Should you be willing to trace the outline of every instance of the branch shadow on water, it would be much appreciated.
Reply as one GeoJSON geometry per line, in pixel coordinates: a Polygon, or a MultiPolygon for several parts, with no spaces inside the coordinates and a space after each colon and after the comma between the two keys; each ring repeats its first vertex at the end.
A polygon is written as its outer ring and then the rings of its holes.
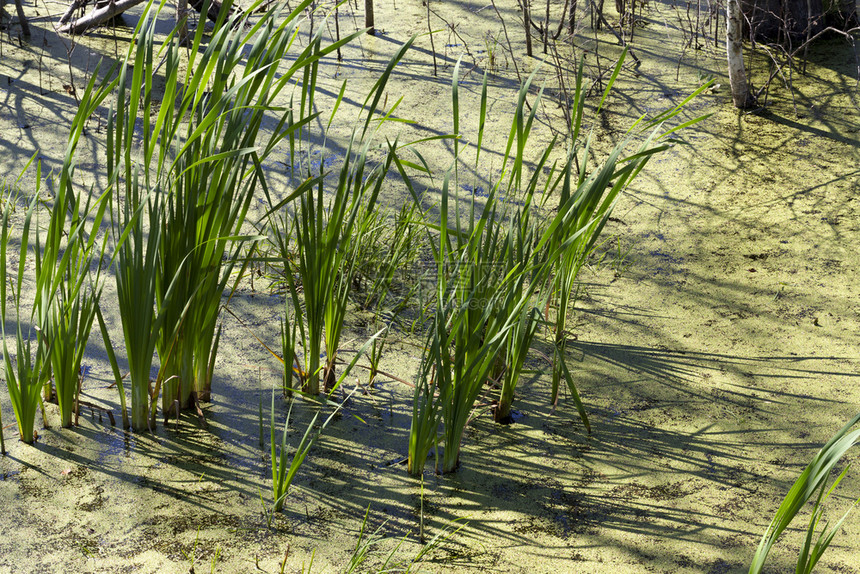
{"type": "MultiPolygon", "coordinates": [[[[802,364],[809,361],[832,363],[833,357],[804,356],[788,355],[743,357],[727,354],[672,350],[662,345],[657,348],[630,345],[573,340],[566,343],[570,357],[581,364],[589,363],[593,360],[629,373],[635,373],[661,385],[683,393],[689,397],[709,400],[713,398],[710,393],[689,384],[693,379],[707,380],[711,374],[730,372],[750,378],[776,378],[789,381],[810,380],[817,376],[832,375],[856,377],[860,375],[824,369],[806,367],[802,364]]],[[[751,385],[735,391],[724,390],[723,394],[731,397],[730,402],[736,406],[747,406],[752,393],[762,390],[751,385]]],[[[812,397],[805,394],[780,391],[775,393],[783,400],[805,399],[835,403],[839,401],[812,397]]]]}

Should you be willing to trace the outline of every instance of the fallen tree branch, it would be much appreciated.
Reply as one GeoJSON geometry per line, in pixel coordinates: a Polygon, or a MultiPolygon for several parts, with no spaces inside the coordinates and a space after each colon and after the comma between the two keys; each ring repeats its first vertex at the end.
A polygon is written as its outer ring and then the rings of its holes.
{"type": "MultiPolygon", "coordinates": [[[[125,0],[111,1],[101,6],[97,4],[95,9],[90,13],[79,18],[72,18],[75,12],[89,5],[89,0],[73,0],[66,11],[59,20],[58,32],[68,34],[80,34],[91,28],[102,24],[131,8],[143,2],[145,0],[125,0]]],[[[222,8],[222,3],[216,0],[210,0],[206,17],[213,22],[217,21],[220,12],[222,8]]],[[[198,13],[202,13],[206,0],[190,0],[189,3],[198,13]]],[[[236,5],[231,5],[228,18],[244,12],[236,5]]]]}
{"type": "Polygon", "coordinates": [[[760,97],[776,76],[782,74],[782,69],[787,65],[793,65],[795,58],[800,51],[805,49],[820,37],[826,33],[834,33],[842,36],[848,41],[853,44],[855,40],[853,34],[860,32],[860,27],[856,27],[846,30],[842,30],[832,27],[827,27],[809,38],[799,46],[790,52],[786,52],[786,61],[783,63],[778,62],[776,58],[767,51],[774,65],[774,69],[771,73],[766,81],[756,94],[756,98],[760,97]]]}
{"type": "Polygon", "coordinates": [[[59,24],[64,25],[68,23],[72,18],[75,12],[84,8],[87,4],[87,0],[73,0],[69,5],[65,13],[61,16],[59,20],[59,24]]]}
{"type": "Polygon", "coordinates": [[[108,21],[114,17],[135,6],[143,2],[145,0],[120,0],[116,2],[111,2],[101,7],[98,7],[90,13],[78,19],[72,19],[71,16],[74,12],[87,4],[87,0],[75,0],[66,12],[61,18],[60,22],[62,25],[57,28],[57,32],[69,34],[80,34],[91,28],[108,21]]]}

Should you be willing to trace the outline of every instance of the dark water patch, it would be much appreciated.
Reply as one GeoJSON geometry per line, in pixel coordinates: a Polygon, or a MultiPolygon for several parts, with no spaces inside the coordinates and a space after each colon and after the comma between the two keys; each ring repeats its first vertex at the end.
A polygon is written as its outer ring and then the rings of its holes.
{"type": "MultiPolygon", "coordinates": [[[[474,197],[489,198],[489,191],[482,186],[474,186],[470,184],[461,184],[460,188],[469,193],[474,197]]],[[[508,198],[504,193],[497,193],[495,197],[497,201],[523,207],[524,203],[522,200],[512,199],[508,198]]]]}
{"type": "Polygon", "coordinates": [[[335,153],[325,153],[319,150],[310,153],[309,155],[305,154],[301,157],[295,158],[291,158],[288,153],[280,164],[284,165],[286,173],[290,175],[297,172],[303,176],[306,169],[315,174],[319,174],[320,170],[326,170],[343,161],[344,155],[335,153]]]}

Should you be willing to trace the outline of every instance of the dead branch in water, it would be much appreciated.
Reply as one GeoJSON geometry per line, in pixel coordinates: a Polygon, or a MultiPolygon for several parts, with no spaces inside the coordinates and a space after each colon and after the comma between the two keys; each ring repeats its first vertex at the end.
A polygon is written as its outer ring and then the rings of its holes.
{"type": "MultiPolygon", "coordinates": [[[[133,7],[143,2],[145,0],[111,0],[105,3],[97,2],[94,10],[88,14],[78,18],[73,18],[74,14],[83,10],[89,4],[89,0],[73,0],[59,21],[58,32],[69,34],[80,34],[91,28],[104,23],[133,7]]],[[[206,16],[213,22],[217,21],[219,14],[223,7],[221,2],[217,0],[210,0],[206,16]]],[[[189,0],[189,5],[201,14],[205,4],[204,0],[189,0]]],[[[232,4],[228,17],[243,13],[241,9],[232,4]]]]}

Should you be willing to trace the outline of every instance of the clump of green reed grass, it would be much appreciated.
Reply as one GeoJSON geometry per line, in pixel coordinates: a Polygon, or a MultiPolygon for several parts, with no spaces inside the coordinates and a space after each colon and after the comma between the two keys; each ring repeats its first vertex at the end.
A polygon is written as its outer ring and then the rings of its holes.
{"type": "MultiPolygon", "coordinates": [[[[41,164],[36,163],[36,193],[25,214],[16,282],[12,288],[18,317],[16,371],[12,369],[10,356],[4,342],[4,354],[8,383],[23,440],[32,443],[34,415],[36,404],[45,409],[35,387],[41,385],[45,400],[52,397],[52,374],[63,427],[71,426],[73,412],[76,408],[80,391],[80,369],[101,293],[101,262],[105,244],[97,245],[97,235],[108,204],[109,190],[94,200],[91,194],[83,201],[73,188],[76,148],[87,120],[103,101],[110,90],[95,90],[95,78],[98,74],[98,67],[80,102],[78,111],[72,121],[67,149],[49,215],[47,230],[43,232],[37,224],[34,234],[35,243],[33,247],[35,271],[34,294],[30,318],[30,329],[36,332],[36,350],[32,349],[33,337],[22,332],[20,310],[24,268],[30,245],[31,222],[35,214],[41,186],[41,164]],[[98,260],[98,266],[94,273],[91,265],[98,260]]],[[[10,194],[4,202],[3,261],[2,281],[4,298],[7,281],[5,256],[9,238],[9,215],[14,207],[14,199],[10,194]]],[[[3,304],[3,321],[6,317],[5,298],[3,304]]]]}
{"type": "MultiPolygon", "coordinates": [[[[408,466],[409,473],[421,475],[429,450],[440,442],[444,445],[441,473],[453,472],[458,466],[463,433],[471,417],[474,405],[492,371],[508,353],[509,343],[520,349],[524,338],[521,333],[512,337],[511,332],[519,323],[532,298],[532,285],[539,285],[545,269],[521,258],[528,242],[521,233],[529,233],[529,215],[537,185],[537,176],[549,155],[545,153],[522,197],[524,201],[520,207],[510,200],[522,184],[523,153],[534,115],[525,114],[524,97],[532,79],[523,86],[508,142],[502,173],[491,187],[484,205],[479,207],[473,195],[469,201],[467,214],[460,209],[459,189],[451,192],[452,170],[455,183],[458,143],[455,139],[455,163],[442,185],[438,239],[432,247],[436,265],[435,309],[414,397],[408,466]],[[441,440],[436,430],[440,422],[444,425],[441,440]],[[454,218],[449,218],[450,205],[454,210],[454,218]],[[509,155],[516,142],[514,156],[509,155]],[[510,172],[506,169],[511,159],[510,172]]],[[[476,163],[480,155],[487,101],[486,77],[482,88],[476,163]]],[[[454,71],[452,94],[455,133],[459,128],[458,64],[454,71]]],[[[511,370],[511,381],[521,354],[512,349],[515,358],[511,370]]],[[[402,165],[398,163],[402,175],[418,201],[402,165]]]]}
{"type": "Polygon", "coordinates": [[[39,194],[38,187],[25,212],[16,272],[13,279],[8,276],[9,270],[7,255],[11,231],[11,218],[18,196],[10,188],[3,198],[2,228],[0,232],[0,314],[0,326],[3,342],[4,372],[10,400],[15,414],[21,441],[31,445],[34,440],[34,426],[36,411],[40,404],[40,394],[48,373],[47,345],[39,325],[35,323],[34,311],[30,313],[29,321],[21,315],[21,305],[25,266],[29,249],[29,236],[39,194]],[[7,305],[7,284],[11,292],[11,296],[14,301],[16,328],[15,335],[15,358],[10,354],[7,342],[6,323],[9,316],[7,305]],[[22,326],[24,323],[28,324],[27,333],[22,326]]]}
{"type": "MultiPolygon", "coordinates": [[[[444,446],[440,472],[452,472],[458,466],[462,435],[488,377],[494,370],[504,378],[496,410],[499,421],[509,414],[511,399],[539,323],[539,308],[552,298],[559,298],[555,330],[556,351],[552,400],[556,400],[559,377],[564,376],[583,424],[590,431],[588,416],[564,359],[565,318],[578,272],[600,234],[621,191],[627,187],[653,155],[669,148],[668,143],[654,143],[677,130],[704,118],[698,118],[661,133],[662,122],[678,114],[687,101],[642,126],[641,131],[650,130],[633,155],[622,155],[632,140],[633,132],[590,172],[587,168],[588,144],[580,150],[579,134],[585,103],[580,66],[571,146],[562,165],[554,162],[541,187],[540,181],[556,144],[555,138],[544,150],[530,176],[525,171],[525,151],[538,105],[533,104],[528,112],[525,102],[534,74],[521,87],[500,174],[493,182],[484,205],[479,207],[473,195],[467,209],[461,208],[458,187],[459,140],[454,140],[454,164],[442,185],[439,224],[428,226],[436,230],[433,252],[437,267],[433,317],[413,399],[413,417],[410,432],[408,471],[420,475],[430,450],[441,442],[444,446]],[[534,195],[543,194],[543,203],[556,190],[560,199],[555,213],[547,223],[537,223],[532,215],[534,195]],[[455,192],[451,192],[451,178],[455,183],[455,192]],[[441,438],[437,433],[442,422],[441,438]]],[[[482,91],[476,152],[476,173],[486,117],[486,78],[482,91]]],[[[458,65],[454,69],[452,92],[455,135],[459,136],[458,65]]],[[[394,160],[416,202],[420,201],[402,163],[394,160]]],[[[622,67],[623,57],[612,76],[613,82],[622,67]]]]}
{"type": "MultiPolygon", "coordinates": [[[[220,333],[217,326],[222,297],[238,260],[248,262],[240,256],[241,243],[251,237],[240,235],[248,209],[262,176],[259,167],[280,139],[290,136],[307,118],[294,118],[292,109],[282,115],[278,129],[263,143],[258,142],[263,115],[274,109],[273,99],[283,90],[295,72],[313,64],[321,51],[304,50],[293,67],[285,72],[280,68],[284,56],[294,43],[297,21],[290,14],[278,25],[281,10],[274,10],[245,33],[240,26],[221,26],[213,36],[198,64],[192,55],[184,85],[196,87],[179,94],[182,98],[181,110],[188,110],[190,120],[170,138],[185,143],[170,167],[175,174],[162,215],[162,232],[159,298],[174,279],[178,282],[166,325],[176,326],[175,338],[170,328],[163,331],[158,348],[165,384],[162,401],[166,406],[178,400],[184,408],[193,394],[201,400],[208,400],[220,333]],[[241,68],[242,51],[247,44],[252,46],[241,68]]],[[[178,59],[176,68],[168,67],[168,74],[179,74],[178,59]]],[[[179,53],[177,42],[171,48],[179,53]]],[[[305,1],[297,10],[309,5],[305,1]]]]}
{"type": "Polygon", "coordinates": [[[337,409],[325,421],[314,435],[314,431],[320,412],[316,413],[308,425],[304,434],[296,447],[291,460],[288,463],[287,433],[294,403],[291,403],[284,425],[279,448],[276,434],[275,407],[275,393],[273,389],[271,402],[270,429],[271,461],[273,500],[273,511],[278,512],[282,510],[284,502],[296,473],[301,466],[318,436],[331,420],[337,409]]]}
{"type": "MultiPolygon", "coordinates": [[[[471,416],[473,406],[495,364],[511,325],[498,311],[511,274],[501,272],[504,259],[504,214],[496,212],[498,185],[492,187],[482,210],[478,213],[475,198],[471,198],[467,216],[460,212],[457,184],[458,140],[455,139],[455,164],[445,177],[441,193],[439,236],[432,248],[436,266],[433,316],[413,400],[413,415],[410,432],[408,470],[413,475],[421,475],[430,449],[442,442],[444,446],[441,472],[452,472],[458,465],[462,434],[471,416]],[[453,198],[455,216],[449,224],[449,204],[453,198]],[[443,425],[441,442],[436,430],[441,421],[443,425]],[[450,192],[452,172],[456,191],[450,192]]],[[[454,69],[452,92],[455,134],[459,130],[458,65],[454,69]]],[[[485,79],[482,91],[478,142],[482,141],[487,92],[485,79]]],[[[397,164],[417,203],[418,198],[402,165],[397,164]]],[[[525,303],[522,299],[512,304],[517,308],[525,303]]]]}
{"type": "MultiPolygon", "coordinates": [[[[99,270],[93,280],[90,267],[95,253],[101,257],[103,250],[96,250],[96,232],[101,223],[106,207],[105,196],[98,198],[93,207],[90,197],[84,205],[72,189],[75,145],[85,119],[99,102],[84,98],[72,125],[72,134],[46,231],[41,231],[39,225],[31,229],[34,216],[38,219],[37,207],[41,184],[41,163],[36,165],[36,191],[25,213],[16,279],[10,283],[17,316],[15,368],[4,338],[4,360],[7,384],[23,442],[32,442],[36,406],[41,407],[45,417],[41,393],[48,399],[52,397],[51,374],[54,380],[62,426],[70,427],[80,388],[80,369],[101,289],[99,270]],[[34,254],[35,278],[29,324],[30,333],[23,333],[20,305],[22,301],[25,265],[31,246],[34,254]],[[30,231],[34,231],[35,244],[30,246],[30,231]]],[[[9,219],[17,198],[11,191],[4,198],[2,242],[2,303],[3,335],[5,339],[7,269],[6,253],[9,242],[10,224],[9,219]]]]}
{"type": "Polygon", "coordinates": [[[497,218],[493,205],[495,197],[492,192],[479,218],[474,216],[474,204],[467,224],[457,216],[450,233],[447,218],[449,182],[447,176],[442,191],[440,237],[436,253],[437,263],[435,309],[422,363],[421,378],[414,394],[412,427],[410,433],[409,472],[420,475],[429,450],[438,440],[435,430],[440,420],[444,424],[441,442],[444,446],[441,472],[452,472],[458,465],[463,432],[472,415],[472,409],[509,337],[514,321],[528,301],[530,294],[511,285],[523,277],[518,265],[510,273],[504,273],[500,258],[504,256],[504,241],[501,218],[497,218]]]}
{"type": "MultiPolygon", "coordinates": [[[[275,8],[251,25],[247,20],[225,22],[226,9],[203,50],[203,23],[198,26],[186,62],[175,30],[158,48],[155,44],[153,21],[164,5],[149,3],[118,75],[87,91],[102,95],[118,89],[108,125],[107,165],[110,188],[124,200],[112,202],[111,216],[121,317],[131,371],[133,429],[145,429],[149,404],[154,418],[158,393],[162,393],[162,408],[166,414],[176,402],[185,407],[191,399],[208,399],[220,334],[218,323],[222,297],[238,260],[247,265],[247,259],[239,257],[242,242],[260,237],[241,234],[251,199],[258,188],[264,186],[261,164],[282,140],[290,139],[317,116],[311,106],[276,108],[272,101],[299,76],[306,83],[316,76],[318,60],[361,33],[356,32],[322,48],[320,34],[291,60],[285,58],[298,36],[299,17],[313,0],[304,0],[288,15],[275,8]],[[269,112],[280,112],[279,125],[265,141],[258,141],[263,117],[269,112]],[[157,351],[161,365],[153,390],[149,390],[153,350],[157,351]],[[158,73],[164,77],[164,86],[157,93],[152,79],[158,73]]],[[[125,410],[125,394],[103,319],[99,317],[125,410]]],[[[293,194],[291,199],[302,195],[306,187],[293,194]]]]}
{"type": "Polygon", "coordinates": [[[48,347],[48,356],[63,428],[71,426],[73,411],[77,412],[81,379],[81,365],[101,296],[102,288],[101,262],[105,252],[106,240],[98,241],[99,231],[111,198],[111,189],[94,198],[91,189],[85,201],[75,192],[73,184],[77,146],[89,117],[102,103],[108,94],[108,89],[95,89],[95,78],[98,74],[98,67],[83,95],[77,112],[72,121],[65,158],[58,179],[44,242],[40,241],[37,233],[37,248],[35,254],[36,296],[33,309],[41,317],[48,347]]]}
{"type": "Polygon", "coordinates": [[[829,440],[813,458],[795,482],[780,505],[764,534],[755,553],[749,569],[749,574],[759,574],[765,565],[770,549],[809,500],[815,500],[802,546],[798,555],[796,570],[797,574],[810,574],[829,545],[849,513],[860,499],[832,526],[828,529],[825,524],[815,540],[815,538],[823,513],[822,505],[838,486],[848,472],[849,464],[833,481],[828,488],[831,473],[847,451],[860,441],[860,429],[851,430],[860,420],[860,414],[853,418],[829,440]]]}
{"type": "Polygon", "coordinates": [[[83,206],[79,196],[75,197],[71,188],[71,170],[64,169],[60,182],[60,192],[55,199],[43,255],[36,258],[36,276],[50,281],[52,274],[59,274],[56,280],[56,291],[50,305],[45,331],[48,344],[51,369],[63,427],[71,427],[73,411],[77,412],[81,380],[81,366],[102,291],[101,264],[105,242],[99,247],[96,243],[97,234],[108,203],[104,196],[98,199],[96,210],[91,211],[91,195],[83,206]],[[64,237],[66,200],[73,219],[69,223],[71,233],[64,237]],[[92,220],[87,233],[84,226],[92,213],[92,220]],[[99,263],[93,274],[92,265],[94,260],[99,263]],[[59,258],[61,265],[56,266],[59,258]]]}
{"type": "MultiPolygon", "coordinates": [[[[326,169],[326,158],[335,153],[328,148],[328,138],[315,150],[308,136],[300,130],[290,142],[290,158],[298,164],[305,179],[286,198],[276,203],[269,197],[270,208],[267,214],[270,240],[278,257],[269,260],[284,265],[283,273],[294,308],[302,311],[306,323],[299,326],[304,363],[300,369],[306,393],[313,395],[320,393],[320,373],[323,372],[324,388],[329,391],[337,379],[335,368],[339,343],[354,281],[357,273],[356,256],[367,237],[362,232],[362,215],[372,213],[393,157],[391,150],[382,161],[374,165],[367,156],[372,149],[372,134],[389,119],[397,104],[377,121],[375,130],[368,130],[391,72],[412,44],[410,39],[392,58],[379,80],[368,94],[362,107],[365,113],[363,127],[355,129],[332,177],[326,169]],[[320,159],[317,167],[310,160],[313,154],[320,159]],[[324,345],[325,363],[320,363],[324,345]]],[[[303,85],[301,110],[313,108],[316,74],[307,73],[303,85]]],[[[334,106],[326,130],[332,124],[344,94],[342,89],[334,106]]],[[[318,36],[309,48],[320,50],[320,40],[318,36]]]]}

